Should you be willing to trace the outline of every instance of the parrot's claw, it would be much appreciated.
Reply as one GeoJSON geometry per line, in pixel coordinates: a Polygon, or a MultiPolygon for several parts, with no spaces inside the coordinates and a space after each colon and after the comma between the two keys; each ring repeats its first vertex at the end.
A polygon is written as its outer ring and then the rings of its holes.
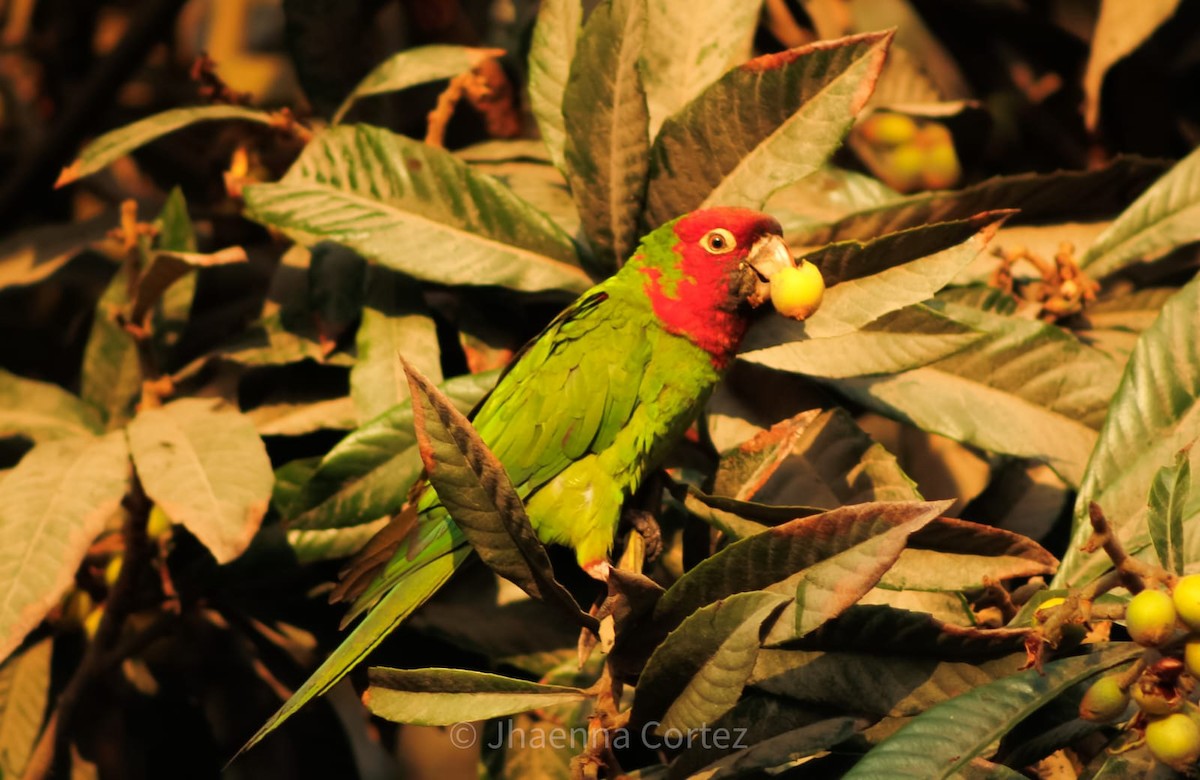
{"type": "Polygon", "coordinates": [[[652,513],[644,510],[632,509],[626,509],[625,514],[627,520],[637,533],[643,538],[645,546],[645,560],[649,562],[654,560],[661,554],[663,547],[661,528],[652,513]]]}

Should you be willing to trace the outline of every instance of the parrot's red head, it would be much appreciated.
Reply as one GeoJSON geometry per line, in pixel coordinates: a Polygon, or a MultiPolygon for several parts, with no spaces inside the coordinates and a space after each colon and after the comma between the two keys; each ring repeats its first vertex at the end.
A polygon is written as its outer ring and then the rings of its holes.
{"type": "Polygon", "coordinates": [[[646,277],[645,290],[661,323],[670,331],[686,337],[712,355],[714,364],[723,369],[730,363],[748,323],[748,312],[770,298],[770,278],[784,268],[795,265],[791,253],[783,239],[780,223],[769,215],[743,208],[714,208],[694,211],[647,234],[630,264],[646,277]]]}

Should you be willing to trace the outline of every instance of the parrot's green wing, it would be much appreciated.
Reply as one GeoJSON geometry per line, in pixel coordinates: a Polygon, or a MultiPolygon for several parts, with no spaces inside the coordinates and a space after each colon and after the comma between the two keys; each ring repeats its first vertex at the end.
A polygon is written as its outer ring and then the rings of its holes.
{"type": "MultiPolygon", "coordinates": [[[[484,441],[501,462],[522,499],[586,454],[604,451],[623,428],[636,408],[653,341],[646,332],[649,314],[606,292],[607,283],[573,303],[524,348],[474,414],[473,424],[484,441]]],[[[354,619],[406,578],[416,546],[409,542],[404,555],[391,554],[388,561],[376,560],[371,568],[371,581],[355,598],[345,620],[354,619]]],[[[434,490],[427,488],[418,500],[421,527],[445,515],[434,490]]],[[[461,532],[450,522],[448,532],[461,542],[461,532]]],[[[349,576],[363,577],[363,572],[351,572],[349,576]]]]}

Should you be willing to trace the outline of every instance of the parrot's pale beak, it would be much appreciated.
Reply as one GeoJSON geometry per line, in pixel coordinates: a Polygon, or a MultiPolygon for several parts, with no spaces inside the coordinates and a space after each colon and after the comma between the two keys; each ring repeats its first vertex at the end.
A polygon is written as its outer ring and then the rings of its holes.
{"type": "Polygon", "coordinates": [[[786,268],[792,268],[796,265],[789,247],[781,236],[774,234],[768,234],[757,240],[751,247],[746,257],[746,261],[757,277],[757,281],[752,292],[748,297],[749,304],[756,307],[764,303],[770,298],[771,288],[770,281],[777,274],[786,268]]]}

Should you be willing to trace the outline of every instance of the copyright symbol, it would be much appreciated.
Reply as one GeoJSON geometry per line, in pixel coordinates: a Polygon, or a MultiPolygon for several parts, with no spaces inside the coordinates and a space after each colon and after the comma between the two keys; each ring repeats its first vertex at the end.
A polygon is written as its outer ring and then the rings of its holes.
{"type": "Polygon", "coordinates": [[[461,722],[455,724],[450,727],[449,734],[451,743],[455,748],[464,749],[474,747],[478,739],[478,730],[474,723],[466,722],[461,722]]]}

